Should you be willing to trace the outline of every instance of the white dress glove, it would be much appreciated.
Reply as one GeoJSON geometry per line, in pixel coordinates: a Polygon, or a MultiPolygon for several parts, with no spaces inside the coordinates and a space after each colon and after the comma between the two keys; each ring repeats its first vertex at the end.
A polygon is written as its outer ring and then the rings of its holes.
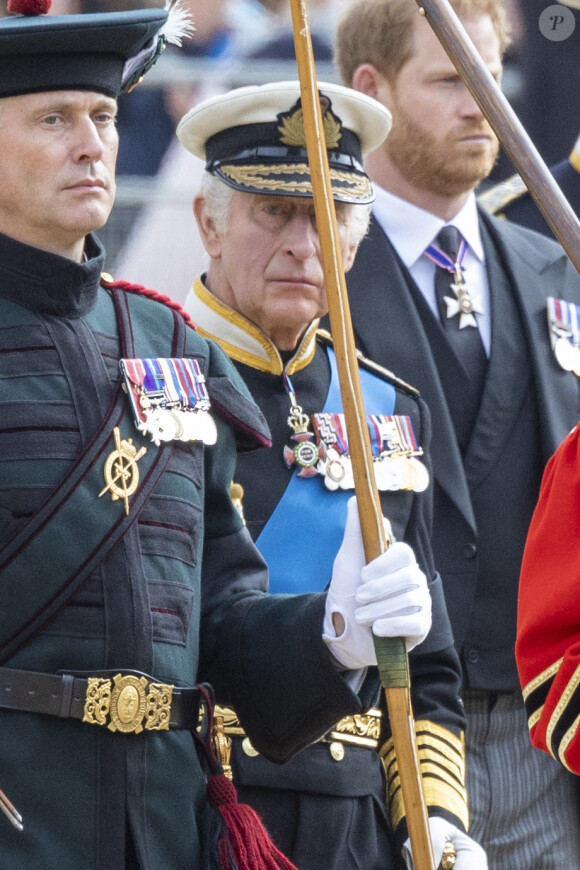
{"type": "MultiPolygon", "coordinates": [[[[465,833],[443,818],[435,816],[428,819],[436,867],[439,867],[445,844],[450,841],[455,847],[457,857],[453,870],[487,870],[488,866],[486,855],[482,847],[473,840],[465,833]]],[[[407,839],[403,847],[403,856],[408,870],[414,870],[411,848],[410,839],[407,839]]]]}
{"type": "Polygon", "coordinates": [[[347,669],[357,669],[377,664],[372,635],[404,638],[408,652],[423,640],[431,627],[431,599],[425,576],[418,566],[411,548],[404,543],[393,543],[385,552],[366,565],[356,500],[353,496],[349,501],[347,520],[342,544],[334,562],[332,577],[328,592],[323,629],[323,638],[335,658],[347,669]],[[337,638],[332,619],[333,614],[339,614],[344,622],[344,631],[337,638]]]}

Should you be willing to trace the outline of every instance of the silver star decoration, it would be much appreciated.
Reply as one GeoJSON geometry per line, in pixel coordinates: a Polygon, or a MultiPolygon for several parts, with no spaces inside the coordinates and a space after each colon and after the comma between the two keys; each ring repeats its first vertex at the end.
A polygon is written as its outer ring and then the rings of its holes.
{"type": "Polygon", "coordinates": [[[469,326],[477,328],[477,324],[474,314],[484,314],[481,302],[481,295],[477,292],[470,293],[464,283],[451,283],[451,288],[455,294],[455,298],[445,296],[444,300],[447,306],[446,317],[449,318],[459,315],[459,330],[469,326]]]}

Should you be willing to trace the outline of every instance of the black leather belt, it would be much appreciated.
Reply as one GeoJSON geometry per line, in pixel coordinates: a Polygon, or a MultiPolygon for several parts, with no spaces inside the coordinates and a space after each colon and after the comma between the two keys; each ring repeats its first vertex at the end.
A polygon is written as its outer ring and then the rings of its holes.
{"type": "Polygon", "coordinates": [[[193,730],[198,727],[203,694],[198,688],[182,688],[162,683],[143,673],[131,670],[125,671],[111,670],[94,673],[82,672],[50,674],[4,668],[0,668],[0,708],[78,719],[86,723],[104,726],[113,732],[132,733],[166,730],[171,728],[193,730]]]}

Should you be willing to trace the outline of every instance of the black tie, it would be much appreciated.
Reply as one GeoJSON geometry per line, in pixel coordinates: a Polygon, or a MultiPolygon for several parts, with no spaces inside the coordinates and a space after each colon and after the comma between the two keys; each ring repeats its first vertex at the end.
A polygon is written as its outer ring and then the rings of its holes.
{"type": "MultiPolygon", "coordinates": [[[[471,380],[475,393],[479,397],[482,391],[487,367],[487,358],[478,327],[468,326],[460,327],[460,313],[447,317],[448,306],[443,297],[455,299],[456,295],[451,285],[456,283],[455,276],[442,267],[436,265],[435,274],[435,290],[440,320],[448,340],[471,380]]],[[[439,233],[436,240],[437,246],[455,262],[462,239],[460,231],[455,226],[446,226],[439,233]]]]}

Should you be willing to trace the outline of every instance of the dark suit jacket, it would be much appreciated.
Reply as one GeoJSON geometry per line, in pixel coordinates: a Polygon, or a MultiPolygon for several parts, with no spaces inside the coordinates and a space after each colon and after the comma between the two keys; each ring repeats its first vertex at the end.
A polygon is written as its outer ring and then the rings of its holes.
{"type": "MultiPolygon", "coordinates": [[[[497,464],[513,431],[526,396],[535,388],[540,437],[539,460],[542,466],[579,418],[579,378],[559,367],[551,348],[546,311],[546,296],[553,295],[580,304],[580,278],[561,248],[553,242],[531,231],[482,214],[483,230],[495,249],[498,265],[513,288],[511,315],[518,309],[530,358],[514,356],[510,317],[499,305],[492,306],[492,349],[486,385],[475,426],[466,454],[461,456],[433,350],[416,302],[417,290],[410,292],[411,279],[378,223],[373,219],[369,234],[363,242],[347,280],[356,344],[367,355],[419,389],[430,409],[433,423],[432,453],[435,499],[433,544],[437,569],[442,574],[456,645],[466,661],[476,650],[470,650],[468,629],[476,599],[479,552],[482,542],[493,549],[494,541],[479,541],[473,505],[474,493],[485,491],[486,477],[497,470],[497,464]],[[531,380],[518,377],[522,364],[531,370],[531,380]]],[[[516,578],[496,607],[513,610],[508,616],[515,629],[517,573],[516,578]]],[[[491,524],[500,504],[487,505],[491,524]]],[[[528,499],[532,499],[540,480],[532,480],[528,499]]],[[[487,666],[491,674],[495,665],[490,661],[487,666]]]]}

